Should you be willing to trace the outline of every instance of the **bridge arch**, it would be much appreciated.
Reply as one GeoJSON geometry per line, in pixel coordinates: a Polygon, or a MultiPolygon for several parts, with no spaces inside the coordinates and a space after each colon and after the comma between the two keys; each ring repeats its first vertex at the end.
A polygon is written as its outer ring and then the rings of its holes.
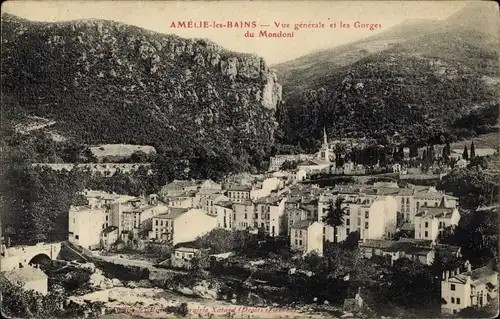
{"type": "Polygon", "coordinates": [[[45,264],[50,263],[52,259],[51,259],[49,255],[43,252],[42,252],[33,256],[28,262],[29,265],[36,264],[45,264]]]}

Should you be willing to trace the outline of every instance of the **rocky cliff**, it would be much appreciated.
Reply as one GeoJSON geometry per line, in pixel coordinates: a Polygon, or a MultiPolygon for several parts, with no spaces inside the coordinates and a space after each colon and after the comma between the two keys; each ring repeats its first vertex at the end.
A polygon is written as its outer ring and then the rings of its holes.
{"type": "Polygon", "coordinates": [[[207,153],[223,151],[237,157],[242,154],[255,152],[256,146],[272,146],[275,126],[274,111],[281,98],[281,87],[263,59],[257,56],[231,52],[212,42],[201,39],[185,39],[177,36],[161,34],[111,21],[93,20],[73,21],[61,23],[44,23],[28,21],[9,15],[2,15],[2,93],[9,101],[3,108],[8,119],[34,115],[40,116],[57,122],[52,128],[64,135],[73,137],[87,143],[140,143],[158,145],[163,148],[203,147],[207,153]]]}

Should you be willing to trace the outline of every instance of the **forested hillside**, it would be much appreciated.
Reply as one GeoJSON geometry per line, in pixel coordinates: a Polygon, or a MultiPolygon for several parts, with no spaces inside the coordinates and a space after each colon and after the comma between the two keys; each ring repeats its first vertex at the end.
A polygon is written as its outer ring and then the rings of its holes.
{"type": "Polygon", "coordinates": [[[160,34],[115,22],[96,20],[74,21],[59,23],[32,22],[4,14],[2,18],[2,68],[3,124],[8,127],[7,135],[12,136],[14,125],[27,116],[40,116],[55,122],[50,129],[67,138],[86,144],[113,143],[148,144],[162,151],[180,153],[188,152],[198,154],[205,159],[222,156],[227,164],[259,165],[264,155],[273,145],[273,134],[276,124],[272,114],[281,97],[281,87],[277,84],[275,76],[260,57],[230,52],[210,41],[201,39],[184,39],[176,36],[160,34]]]}
{"type": "Polygon", "coordinates": [[[464,11],[453,16],[447,21],[410,21],[364,40],[334,49],[316,53],[276,66],[278,76],[284,85],[282,106],[278,113],[282,142],[314,148],[315,140],[320,138],[323,126],[327,128],[330,136],[373,137],[382,142],[389,140],[396,143],[425,143],[442,135],[447,136],[451,140],[496,131],[499,106],[498,102],[500,77],[498,69],[498,39],[485,30],[468,26],[470,16],[464,11]]]}

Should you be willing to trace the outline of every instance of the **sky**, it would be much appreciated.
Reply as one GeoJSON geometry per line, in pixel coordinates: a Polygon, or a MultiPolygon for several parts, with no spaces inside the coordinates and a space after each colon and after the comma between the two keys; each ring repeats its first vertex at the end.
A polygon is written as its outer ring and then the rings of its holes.
{"type": "Polygon", "coordinates": [[[10,0],[2,3],[2,12],[12,14],[29,20],[51,22],[93,18],[118,21],[158,32],[177,35],[188,38],[207,38],[233,51],[251,53],[264,57],[268,64],[274,64],[294,59],[312,52],[355,41],[375,34],[410,19],[425,19],[436,20],[445,19],[466,5],[468,1],[300,1],[75,1],[26,1],[10,0]],[[205,20],[223,23],[230,21],[256,21],[258,27],[254,29],[178,28],[172,28],[172,22],[185,21],[196,21],[205,20]],[[292,28],[297,23],[312,23],[317,24],[321,22],[326,26],[321,29],[302,29],[294,32],[294,38],[272,38],[258,37],[259,31],[277,32],[281,31],[292,32],[289,28],[282,29],[275,27],[275,23],[290,24],[292,28]],[[372,31],[365,28],[353,28],[356,20],[363,24],[380,24],[379,28],[372,31]],[[247,30],[254,31],[256,37],[250,38],[243,36],[247,30]],[[338,28],[340,22],[351,25],[349,28],[338,28]],[[331,28],[332,21],[337,24],[337,28],[331,28]]]}

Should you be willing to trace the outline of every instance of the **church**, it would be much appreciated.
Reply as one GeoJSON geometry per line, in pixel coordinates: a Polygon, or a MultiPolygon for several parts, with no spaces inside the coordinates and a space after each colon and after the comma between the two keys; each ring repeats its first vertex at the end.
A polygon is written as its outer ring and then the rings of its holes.
{"type": "Polygon", "coordinates": [[[298,163],[298,169],[304,169],[308,174],[313,173],[327,172],[335,168],[335,154],[330,150],[327,137],[325,128],[324,127],[323,141],[322,145],[318,152],[315,155],[313,159],[306,160],[298,163]]]}

